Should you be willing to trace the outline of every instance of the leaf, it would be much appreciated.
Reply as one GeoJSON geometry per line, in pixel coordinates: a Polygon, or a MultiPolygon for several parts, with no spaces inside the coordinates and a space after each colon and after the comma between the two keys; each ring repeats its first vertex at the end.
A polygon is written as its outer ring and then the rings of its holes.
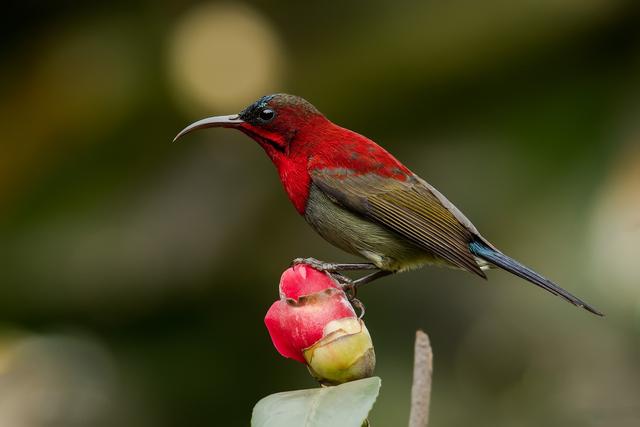
{"type": "Polygon", "coordinates": [[[335,386],[278,393],[263,398],[254,406],[251,423],[251,427],[361,427],[373,405],[378,395],[381,382],[379,377],[372,377],[335,386]]]}

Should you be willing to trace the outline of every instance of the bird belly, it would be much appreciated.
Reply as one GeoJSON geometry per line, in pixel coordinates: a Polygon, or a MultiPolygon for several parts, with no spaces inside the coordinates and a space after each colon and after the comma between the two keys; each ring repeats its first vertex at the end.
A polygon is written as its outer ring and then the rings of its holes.
{"type": "Polygon", "coordinates": [[[351,212],[332,200],[312,183],[305,212],[305,218],[315,231],[331,244],[349,253],[364,257],[381,269],[396,272],[420,267],[427,264],[444,265],[450,265],[449,263],[420,248],[388,229],[351,212]]]}

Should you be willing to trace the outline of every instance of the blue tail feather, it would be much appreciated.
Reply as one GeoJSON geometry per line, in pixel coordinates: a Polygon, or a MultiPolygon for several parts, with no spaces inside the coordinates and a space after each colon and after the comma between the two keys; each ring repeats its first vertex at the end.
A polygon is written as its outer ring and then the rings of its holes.
{"type": "Polygon", "coordinates": [[[469,248],[472,253],[478,257],[494,265],[526,280],[536,285],[553,294],[561,297],[574,305],[581,307],[596,315],[603,316],[601,312],[568,292],[546,278],[483,242],[478,240],[474,240],[469,244],[469,248]]]}

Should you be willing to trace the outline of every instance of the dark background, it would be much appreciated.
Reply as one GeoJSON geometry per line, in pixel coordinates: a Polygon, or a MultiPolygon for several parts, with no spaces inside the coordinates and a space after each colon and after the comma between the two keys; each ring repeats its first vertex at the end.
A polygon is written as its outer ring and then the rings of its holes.
{"type": "Polygon", "coordinates": [[[172,137],[188,123],[208,115],[232,114],[265,93],[284,91],[304,96],[334,121],[377,140],[444,193],[501,249],[554,279],[607,314],[599,319],[500,271],[491,272],[488,283],[461,272],[431,268],[384,279],[359,294],[367,307],[366,321],[376,347],[382,391],[370,418],[375,427],[407,424],[414,330],[423,327],[431,336],[436,358],[431,422],[435,426],[638,426],[640,417],[640,9],[636,1],[602,0],[335,2],[258,1],[221,3],[177,1],[11,2],[3,7],[0,73],[0,424],[10,426],[247,426],[253,404],[268,393],[316,386],[301,364],[278,356],[262,323],[265,312],[277,296],[278,275],[299,255],[339,261],[351,259],[316,236],[289,204],[272,167],[257,145],[242,134],[223,130],[203,131],[172,145],[172,137]]]}

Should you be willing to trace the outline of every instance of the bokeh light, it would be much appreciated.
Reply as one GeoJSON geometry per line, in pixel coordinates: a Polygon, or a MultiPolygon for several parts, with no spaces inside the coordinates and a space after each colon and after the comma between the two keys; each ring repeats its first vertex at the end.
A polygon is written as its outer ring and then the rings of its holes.
{"type": "Polygon", "coordinates": [[[0,425],[7,426],[35,427],[53,425],[62,425],[70,427],[116,425],[128,418],[136,418],[133,414],[136,410],[117,373],[112,356],[98,343],[86,336],[65,334],[31,335],[14,333],[11,337],[3,337],[0,355],[3,359],[0,386],[0,425]]]}
{"type": "Polygon", "coordinates": [[[168,58],[171,77],[180,103],[192,110],[194,104],[201,108],[216,112],[227,111],[231,114],[258,96],[278,90],[282,82],[286,59],[275,28],[260,13],[243,3],[220,3],[206,2],[193,7],[180,18],[169,41],[168,58]]]}
{"type": "Polygon", "coordinates": [[[619,152],[615,154],[607,176],[599,190],[591,221],[590,240],[591,256],[589,262],[589,268],[602,291],[623,304],[633,305],[640,316],[640,257],[640,132],[634,132],[629,137],[629,142],[621,146],[619,152]]]}

